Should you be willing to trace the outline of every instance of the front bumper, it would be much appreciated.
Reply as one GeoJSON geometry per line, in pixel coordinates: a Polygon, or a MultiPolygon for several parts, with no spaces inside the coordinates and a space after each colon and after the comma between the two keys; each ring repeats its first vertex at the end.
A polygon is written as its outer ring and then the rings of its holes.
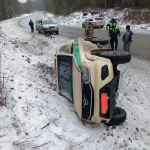
{"type": "Polygon", "coordinates": [[[44,28],[42,29],[46,32],[59,32],[59,29],[57,28],[44,28]]]}
{"type": "Polygon", "coordinates": [[[95,28],[100,28],[106,26],[103,24],[98,24],[100,25],[95,24],[94,27],[95,28]]]}

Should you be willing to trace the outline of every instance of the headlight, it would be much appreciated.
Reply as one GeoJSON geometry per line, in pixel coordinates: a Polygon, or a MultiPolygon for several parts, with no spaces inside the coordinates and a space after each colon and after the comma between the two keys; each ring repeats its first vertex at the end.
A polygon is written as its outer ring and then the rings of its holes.
{"type": "Polygon", "coordinates": [[[91,77],[90,76],[90,72],[85,62],[82,64],[82,81],[85,85],[86,84],[90,83],[91,77]]]}

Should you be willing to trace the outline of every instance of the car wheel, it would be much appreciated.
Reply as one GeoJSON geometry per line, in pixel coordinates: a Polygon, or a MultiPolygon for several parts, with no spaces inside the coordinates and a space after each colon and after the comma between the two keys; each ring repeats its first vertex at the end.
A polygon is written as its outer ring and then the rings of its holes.
{"type": "Polygon", "coordinates": [[[113,65],[123,64],[126,63],[130,62],[131,58],[131,54],[128,52],[122,51],[124,52],[110,51],[106,51],[99,54],[101,55],[99,56],[110,59],[113,65]]]}
{"type": "Polygon", "coordinates": [[[82,23],[82,28],[86,28],[85,27],[82,23]]]}
{"type": "Polygon", "coordinates": [[[46,31],[42,30],[42,32],[45,36],[46,32],[46,31]]]}
{"type": "Polygon", "coordinates": [[[90,41],[94,44],[98,44],[98,43],[102,45],[107,45],[109,42],[109,40],[98,39],[98,38],[93,37],[90,41]]]}
{"type": "Polygon", "coordinates": [[[101,28],[104,28],[104,26],[101,26],[101,28]]]}
{"type": "Polygon", "coordinates": [[[41,33],[41,31],[37,31],[40,33],[41,33]]]}
{"type": "Polygon", "coordinates": [[[110,126],[117,125],[115,126],[122,124],[126,119],[127,115],[125,110],[121,108],[117,107],[115,107],[115,109],[112,115],[112,117],[109,123],[105,123],[106,125],[110,126]]]}
{"type": "Polygon", "coordinates": [[[54,32],[57,34],[55,35],[59,35],[59,31],[54,32]]]}

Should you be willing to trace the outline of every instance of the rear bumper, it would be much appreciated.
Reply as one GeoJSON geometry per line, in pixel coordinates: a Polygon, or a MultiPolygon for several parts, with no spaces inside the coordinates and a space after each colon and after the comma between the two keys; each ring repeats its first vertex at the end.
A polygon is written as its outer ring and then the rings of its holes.
{"type": "MultiPolygon", "coordinates": [[[[109,98],[108,103],[108,110],[106,114],[102,114],[102,110],[101,112],[102,107],[100,107],[99,114],[99,115],[101,118],[110,119],[112,114],[113,114],[114,109],[116,104],[115,97],[115,85],[116,87],[115,79],[113,79],[113,80],[101,89],[100,89],[99,93],[99,97],[101,97],[101,94],[106,93],[107,93],[109,98]]],[[[100,99],[100,100],[100,106],[103,106],[101,105],[102,99],[100,99]]]]}
{"type": "Polygon", "coordinates": [[[100,28],[106,26],[103,24],[99,24],[101,25],[94,25],[94,28],[100,28]]]}

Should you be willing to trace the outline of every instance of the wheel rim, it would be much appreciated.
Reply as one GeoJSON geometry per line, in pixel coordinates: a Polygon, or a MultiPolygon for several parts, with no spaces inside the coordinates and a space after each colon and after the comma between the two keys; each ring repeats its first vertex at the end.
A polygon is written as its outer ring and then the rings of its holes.
{"type": "Polygon", "coordinates": [[[120,113],[121,112],[117,109],[115,109],[113,114],[115,115],[119,115],[120,113]]]}

